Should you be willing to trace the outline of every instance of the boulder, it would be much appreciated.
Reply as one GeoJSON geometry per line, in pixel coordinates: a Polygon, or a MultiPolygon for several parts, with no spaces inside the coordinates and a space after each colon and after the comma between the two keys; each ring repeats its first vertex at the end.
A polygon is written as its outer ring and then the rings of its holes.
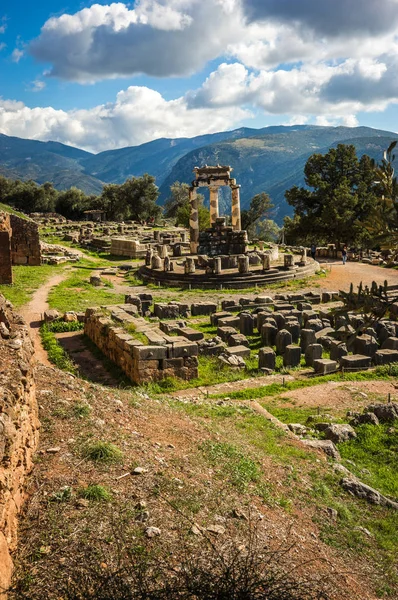
{"type": "Polygon", "coordinates": [[[357,437],[356,433],[352,426],[348,424],[330,424],[324,431],[325,438],[332,441],[334,443],[340,443],[348,441],[357,437]]]}

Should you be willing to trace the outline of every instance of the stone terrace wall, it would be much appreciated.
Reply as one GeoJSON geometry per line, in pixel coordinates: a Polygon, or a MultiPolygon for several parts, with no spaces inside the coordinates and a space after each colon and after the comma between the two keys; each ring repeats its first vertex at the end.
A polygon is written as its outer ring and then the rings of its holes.
{"type": "Polygon", "coordinates": [[[11,246],[11,233],[10,216],[6,213],[0,213],[0,284],[10,284],[13,282],[12,275],[11,246]]]}
{"type": "Polygon", "coordinates": [[[198,377],[198,346],[196,342],[190,342],[185,337],[169,336],[160,330],[158,326],[154,327],[143,319],[134,317],[129,311],[138,310],[132,304],[108,307],[111,312],[112,319],[97,309],[87,309],[85,323],[85,333],[108,358],[118,365],[133,383],[140,384],[161,380],[167,377],[178,377],[185,380],[189,380],[198,377]],[[116,322],[133,324],[137,332],[147,336],[148,344],[144,344],[143,342],[126,332],[124,328],[118,326],[116,322]]]}
{"type": "Polygon", "coordinates": [[[38,440],[39,425],[32,363],[33,349],[26,325],[21,317],[14,313],[10,304],[0,294],[0,592],[9,586],[13,565],[10,553],[15,549],[17,540],[17,519],[23,499],[25,478],[32,468],[32,459],[38,440]]]}
{"type": "Polygon", "coordinates": [[[12,264],[17,265],[24,265],[39,266],[41,263],[41,256],[39,234],[38,226],[35,222],[10,214],[10,221],[12,232],[11,244],[12,260],[12,264]]]}

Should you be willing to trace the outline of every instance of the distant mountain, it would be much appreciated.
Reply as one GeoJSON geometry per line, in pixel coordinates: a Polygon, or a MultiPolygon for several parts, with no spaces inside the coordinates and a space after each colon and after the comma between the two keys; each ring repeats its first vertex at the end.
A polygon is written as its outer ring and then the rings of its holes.
{"type": "MultiPolygon", "coordinates": [[[[0,173],[12,178],[32,179],[40,183],[51,181],[57,189],[67,189],[73,185],[90,194],[100,193],[104,183],[123,183],[127,178],[147,172],[155,176],[160,190],[160,201],[162,205],[169,195],[170,185],[176,181],[191,183],[193,177],[193,167],[208,164],[225,164],[233,166],[233,175],[241,186],[242,207],[246,208],[254,194],[264,191],[268,192],[275,206],[274,217],[280,223],[286,214],[291,214],[291,209],[284,200],[284,192],[294,185],[304,185],[303,168],[309,156],[315,152],[324,153],[339,143],[354,144],[360,156],[365,153],[379,161],[391,141],[398,138],[396,133],[364,127],[350,128],[303,125],[299,126],[276,126],[260,129],[242,128],[232,131],[205,135],[192,138],[159,139],[141,145],[102,152],[96,155],[57,142],[43,142],[0,135],[0,173]]],[[[223,188],[221,196],[221,210],[229,211],[230,206],[228,191],[223,188]]]]}

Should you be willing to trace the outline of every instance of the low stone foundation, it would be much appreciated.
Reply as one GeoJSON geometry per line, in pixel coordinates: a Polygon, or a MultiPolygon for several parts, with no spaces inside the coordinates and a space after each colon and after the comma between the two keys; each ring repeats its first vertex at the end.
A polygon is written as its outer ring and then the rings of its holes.
{"type": "Polygon", "coordinates": [[[108,307],[106,312],[99,309],[87,309],[85,321],[85,333],[106,356],[122,369],[128,378],[135,384],[142,384],[161,380],[167,377],[176,377],[186,380],[190,380],[198,377],[198,346],[196,342],[190,342],[186,338],[178,336],[169,336],[160,330],[158,324],[150,324],[144,319],[133,316],[137,309],[130,304],[108,307]],[[131,335],[127,330],[128,326],[135,331],[131,335]]]}
{"type": "Polygon", "coordinates": [[[23,500],[25,479],[33,467],[32,458],[38,442],[38,432],[39,426],[32,361],[34,351],[24,320],[14,313],[10,304],[0,294],[0,475],[0,598],[10,584],[13,565],[11,555],[17,544],[17,519],[23,500]]]}

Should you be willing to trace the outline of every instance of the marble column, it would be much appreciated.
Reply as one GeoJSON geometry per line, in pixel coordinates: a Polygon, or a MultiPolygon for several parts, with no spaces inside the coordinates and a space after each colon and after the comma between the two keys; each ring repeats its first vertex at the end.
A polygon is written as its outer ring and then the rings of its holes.
{"type": "Polygon", "coordinates": [[[198,249],[199,237],[199,223],[198,204],[197,191],[195,187],[191,187],[189,190],[190,214],[190,251],[192,254],[196,254],[198,249]]]}
{"type": "Polygon", "coordinates": [[[231,185],[232,195],[232,227],[234,231],[241,230],[241,222],[240,199],[240,185],[231,185]]]}
{"type": "Polygon", "coordinates": [[[210,197],[210,224],[213,225],[218,217],[219,215],[219,198],[218,200],[219,187],[210,185],[209,187],[210,197]]]}

